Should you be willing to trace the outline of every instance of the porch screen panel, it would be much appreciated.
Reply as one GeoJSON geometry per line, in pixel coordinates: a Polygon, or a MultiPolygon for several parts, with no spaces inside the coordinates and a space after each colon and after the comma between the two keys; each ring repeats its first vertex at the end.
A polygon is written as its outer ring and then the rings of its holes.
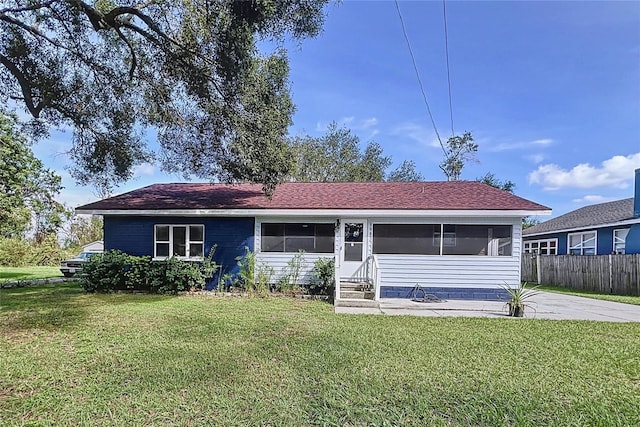
{"type": "Polygon", "coordinates": [[[301,250],[310,253],[334,253],[334,225],[321,223],[262,223],[261,228],[262,252],[297,252],[301,250]]]}
{"type": "Polygon", "coordinates": [[[440,250],[439,245],[434,245],[434,234],[440,232],[440,224],[373,224],[373,254],[407,254],[430,255],[439,255],[440,250]]]}
{"type": "Polygon", "coordinates": [[[443,255],[464,255],[495,256],[511,256],[512,250],[512,226],[486,225],[454,225],[446,224],[443,228],[456,231],[449,231],[455,234],[454,244],[443,246],[443,255]]]}

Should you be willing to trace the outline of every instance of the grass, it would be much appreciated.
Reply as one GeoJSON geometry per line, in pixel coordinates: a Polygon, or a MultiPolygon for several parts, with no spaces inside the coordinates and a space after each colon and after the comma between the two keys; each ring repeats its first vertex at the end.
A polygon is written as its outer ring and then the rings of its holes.
{"type": "Polygon", "coordinates": [[[63,276],[58,266],[39,266],[17,267],[8,267],[0,266],[0,282],[10,281],[27,280],[47,278],[61,277],[63,276]]]}
{"type": "Polygon", "coordinates": [[[182,425],[362,426],[366,425],[451,426],[635,425],[640,416],[640,324],[570,321],[464,318],[423,318],[398,316],[334,315],[332,306],[322,302],[277,298],[174,297],[124,294],[97,295],[84,293],[70,285],[0,290],[0,425],[182,425]]]}
{"type": "Polygon", "coordinates": [[[604,294],[590,291],[570,289],[558,286],[544,285],[536,288],[540,290],[547,291],[565,294],[585,297],[610,301],[631,304],[636,305],[640,305],[640,296],[627,296],[608,294],[604,294]]]}

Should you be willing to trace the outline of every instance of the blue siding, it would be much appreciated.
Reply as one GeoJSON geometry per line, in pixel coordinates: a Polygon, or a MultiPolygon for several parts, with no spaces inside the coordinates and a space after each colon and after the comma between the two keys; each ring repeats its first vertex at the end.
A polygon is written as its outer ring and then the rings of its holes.
{"type": "MultiPolygon", "coordinates": [[[[506,301],[510,299],[508,292],[503,289],[473,288],[428,287],[421,287],[426,294],[434,295],[441,299],[460,300],[474,300],[497,301],[506,301]]],[[[400,286],[382,286],[380,289],[380,298],[396,298],[409,299],[413,297],[413,288],[400,286]]],[[[424,295],[419,291],[419,299],[424,295]]]]}
{"type": "Polygon", "coordinates": [[[635,224],[631,226],[626,239],[625,250],[626,254],[640,254],[640,224],[635,224]]]}
{"type": "Polygon", "coordinates": [[[105,250],[117,249],[135,256],[153,256],[154,250],[154,224],[203,224],[205,236],[205,254],[208,254],[213,246],[217,245],[214,258],[217,263],[223,266],[223,273],[236,273],[238,269],[235,258],[244,254],[247,246],[252,252],[254,248],[254,218],[183,217],[136,217],[104,216],[104,238],[105,250]]]}
{"type": "MultiPolygon", "coordinates": [[[[613,232],[618,229],[629,228],[629,224],[624,226],[606,227],[595,229],[577,231],[574,233],[592,231],[597,230],[597,255],[607,255],[613,253],[613,232]]],[[[554,238],[558,238],[558,255],[566,255],[568,251],[568,234],[573,234],[565,232],[566,233],[555,233],[533,236],[525,236],[524,241],[554,238]]],[[[627,254],[640,253],[640,224],[636,224],[631,227],[626,239],[625,251],[627,254]]]]}

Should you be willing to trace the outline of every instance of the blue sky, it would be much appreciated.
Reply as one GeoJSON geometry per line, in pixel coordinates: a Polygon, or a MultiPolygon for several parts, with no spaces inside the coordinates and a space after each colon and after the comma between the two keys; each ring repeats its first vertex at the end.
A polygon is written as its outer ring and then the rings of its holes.
{"type": "MultiPolygon", "coordinates": [[[[446,2],[455,133],[470,131],[479,145],[478,162],[466,165],[461,178],[471,180],[490,172],[516,183],[516,194],[554,208],[555,216],[588,204],[633,196],[633,170],[640,167],[640,2],[446,2]]],[[[297,108],[290,134],[322,135],[332,120],[351,129],[365,143],[378,141],[397,166],[404,159],[414,160],[427,180],[444,180],[438,165],[443,156],[423,102],[395,4],[391,1],[348,1],[328,7],[324,31],[318,38],[288,45],[291,69],[291,91],[297,108]]],[[[400,7],[425,90],[441,137],[445,140],[451,135],[444,43],[442,2],[399,2],[400,7]]],[[[60,199],[73,206],[97,199],[89,188],[76,187],[64,169],[67,159],[59,154],[68,148],[69,134],[54,132],[50,140],[33,147],[39,158],[63,175],[65,188],[60,199]]],[[[118,189],[118,193],[152,183],[184,181],[182,177],[163,174],[155,165],[138,167],[135,179],[118,189]]]]}

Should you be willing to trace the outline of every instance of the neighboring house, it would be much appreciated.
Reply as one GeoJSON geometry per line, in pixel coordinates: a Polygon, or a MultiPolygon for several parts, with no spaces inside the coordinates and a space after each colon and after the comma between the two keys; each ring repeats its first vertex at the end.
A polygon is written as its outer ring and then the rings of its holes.
{"type": "Polygon", "coordinates": [[[100,241],[95,241],[87,244],[82,247],[82,252],[103,252],[104,248],[104,244],[102,240],[98,240],[100,241]]]}
{"type": "Polygon", "coordinates": [[[260,185],[197,184],[193,183],[152,185],[77,208],[78,213],[103,215],[105,250],[118,249],[133,255],[145,255],[160,259],[174,256],[189,260],[199,261],[216,245],[215,259],[227,274],[237,271],[237,258],[245,254],[246,248],[255,252],[257,266],[264,264],[274,267],[277,279],[295,254],[304,250],[304,263],[301,275],[301,282],[310,280],[314,261],[320,258],[334,258],[336,266],[337,288],[336,297],[340,298],[340,284],[349,281],[369,281],[374,287],[375,300],[386,297],[408,298],[416,284],[441,297],[453,299],[500,299],[504,294],[503,285],[518,286],[520,282],[521,225],[524,216],[550,214],[549,208],[478,182],[457,181],[449,182],[304,183],[285,183],[278,186],[270,199],[263,195],[260,185]]]}
{"type": "Polygon", "coordinates": [[[629,254],[640,253],[640,169],[635,170],[635,188],[634,197],[610,202],[592,205],[581,208],[524,230],[523,235],[523,252],[528,253],[536,253],[554,255],[576,255],[629,254]]]}

